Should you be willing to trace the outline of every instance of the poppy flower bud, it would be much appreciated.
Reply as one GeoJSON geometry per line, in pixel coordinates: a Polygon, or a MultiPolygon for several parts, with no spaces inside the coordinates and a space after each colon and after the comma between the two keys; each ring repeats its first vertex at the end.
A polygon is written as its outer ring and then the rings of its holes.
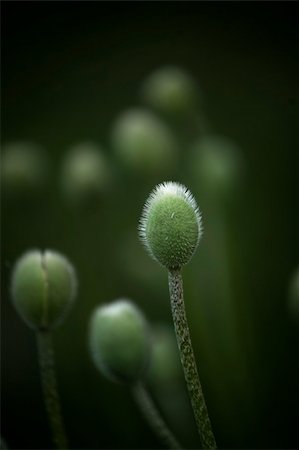
{"type": "Polygon", "coordinates": [[[74,300],[76,292],[76,277],[74,269],[69,261],[62,255],[51,250],[47,250],[43,252],[37,250],[33,250],[26,253],[17,261],[13,271],[12,280],[12,296],[14,305],[17,311],[26,323],[32,328],[39,330],[50,330],[61,322],[70,308],[74,300]]]}
{"type": "Polygon", "coordinates": [[[143,174],[162,173],[169,173],[176,161],[177,157],[177,146],[173,134],[164,123],[148,111],[135,109],[127,111],[121,115],[115,124],[112,134],[112,143],[116,153],[123,164],[127,168],[143,174]]]}
{"type": "Polygon", "coordinates": [[[195,81],[188,73],[177,67],[172,67],[170,66],[161,68],[152,73],[145,81],[141,90],[141,94],[147,104],[151,106],[158,111],[169,116],[183,116],[190,112],[194,112],[198,103],[199,93],[198,87],[195,81]]]}
{"type": "Polygon", "coordinates": [[[149,340],[149,334],[146,322],[141,312],[133,303],[126,299],[119,299],[110,304],[98,307],[93,313],[90,324],[89,341],[90,349],[92,358],[97,368],[108,378],[114,381],[129,383],[134,383],[142,377],[148,362],[150,345],[149,340]]]}
{"type": "Polygon", "coordinates": [[[184,186],[178,183],[172,182],[166,182],[160,184],[153,190],[145,204],[142,214],[139,226],[140,237],[153,258],[170,270],[179,269],[185,264],[189,262],[195,251],[202,233],[201,217],[197,206],[195,200],[189,190],[184,186]]]}

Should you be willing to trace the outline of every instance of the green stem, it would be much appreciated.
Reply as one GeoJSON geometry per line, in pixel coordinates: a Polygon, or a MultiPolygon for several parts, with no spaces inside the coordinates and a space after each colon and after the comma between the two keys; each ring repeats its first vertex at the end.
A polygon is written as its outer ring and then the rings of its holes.
{"type": "Polygon", "coordinates": [[[183,295],[183,285],[182,276],[180,270],[171,270],[169,273],[169,287],[172,313],[179,350],[184,373],[195,418],[203,449],[215,449],[217,448],[202,389],[200,382],[195,359],[187,320],[183,295]]]}
{"type": "Polygon", "coordinates": [[[141,382],[133,386],[133,395],[138,405],[142,412],[152,429],[159,438],[171,449],[180,449],[182,448],[175,437],[169,429],[160,414],[153,402],[145,387],[141,382]]]}
{"type": "Polygon", "coordinates": [[[52,433],[54,443],[58,449],[66,449],[68,446],[61,411],[59,395],[57,389],[54,360],[54,356],[51,333],[46,331],[38,331],[37,336],[38,352],[40,369],[40,373],[43,391],[45,404],[52,433]]]}

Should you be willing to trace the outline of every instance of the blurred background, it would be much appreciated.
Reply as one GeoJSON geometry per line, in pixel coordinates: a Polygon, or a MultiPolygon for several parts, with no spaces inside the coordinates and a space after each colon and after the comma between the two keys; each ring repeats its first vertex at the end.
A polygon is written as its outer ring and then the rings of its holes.
{"type": "MultiPolygon", "coordinates": [[[[166,271],[151,260],[138,240],[137,225],[145,199],[156,184],[166,180],[179,181],[191,189],[203,213],[204,236],[191,263],[183,271],[187,314],[202,383],[219,448],[298,448],[298,271],[298,157],[297,119],[298,47],[298,6],[295,2],[235,3],[169,2],[161,3],[52,2],[2,2],[2,90],[1,199],[2,214],[1,289],[1,434],[11,449],[51,448],[51,440],[41,395],[35,337],[17,315],[10,301],[10,279],[14,261],[30,248],[55,249],[67,255],[77,270],[79,289],[77,301],[67,320],[54,334],[58,381],[71,448],[162,448],[136,407],[129,388],[109,382],[94,367],[88,353],[88,322],[94,307],[121,297],[131,298],[143,311],[152,326],[171,324],[166,271]]],[[[147,382],[159,409],[187,448],[199,448],[198,440],[183,381],[170,360],[156,379],[154,370],[147,382]]]]}

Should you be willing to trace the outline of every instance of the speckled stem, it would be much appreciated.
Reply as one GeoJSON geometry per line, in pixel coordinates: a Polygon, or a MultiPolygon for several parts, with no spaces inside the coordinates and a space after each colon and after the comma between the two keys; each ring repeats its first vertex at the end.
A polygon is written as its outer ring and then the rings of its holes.
{"type": "Polygon", "coordinates": [[[217,448],[210,421],[198,373],[192,346],[183,297],[183,284],[181,272],[178,270],[171,270],[169,273],[169,287],[172,313],[181,360],[192,406],[195,418],[203,449],[215,449],[217,448]]]}
{"type": "Polygon", "coordinates": [[[149,424],[154,432],[168,448],[173,449],[180,449],[182,448],[175,437],[169,429],[160,414],[153,402],[145,387],[142,383],[137,383],[133,388],[133,393],[135,400],[149,424]]]}
{"type": "Polygon", "coordinates": [[[50,332],[42,331],[37,332],[37,339],[41,379],[45,404],[52,432],[53,440],[57,448],[62,450],[68,448],[67,440],[64,427],[61,411],[59,395],[58,395],[56,378],[55,374],[54,357],[51,334],[50,332]]]}

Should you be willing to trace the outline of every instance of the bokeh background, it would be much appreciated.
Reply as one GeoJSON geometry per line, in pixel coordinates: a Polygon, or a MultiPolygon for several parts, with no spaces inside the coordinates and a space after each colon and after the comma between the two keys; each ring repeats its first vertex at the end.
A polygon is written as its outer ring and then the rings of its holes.
{"type": "MultiPolygon", "coordinates": [[[[2,167],[9,142],[36,144],[44,171],[34,190],[16,189],[3,177],[1,201],[1,434],[10,448],[52,448],[42,399],[34,334],[22,322],[12,307],[9,290],[12,267],[19,255],[31,248],[52,248],[66,254],[76,267],[79,283],[78,301],[65,322],[54,334],[59,389],[72,448],[159,448],[163,447],[139,414],[128,387],[110,383],[95,369],[89,357],[87,341],[89,317],[95,306],[123,296],[131,298],[144,312],[151,324],[171,323],[166,271],[150,260],[138,240],[137,226],[143,203],[156,183],[169,179],[184,183],[191,189],[202,209],[205,234],[194,259],[184,270],[186,307],[201,378],[219,448],[298,448],[298,309],[289,306],[289,286],[298,263],[298,144],[296,127],[298,72],[298,5],[294,2],[237,3],[167,2],[162,3],[92,2],[2,2],[2,167]],[[178,149],[177,161],[159,170],[144,172],[125,163],[113,146],[114,121],[129,108],[150,108],[140,94],[144,80],[155,70],[168,65],[180,67],[193,77],[198,87],[199,95],[196,116],[169,118],[152,111],[172,132],[178,149]],[[226,137],[236,145],[239,174],[228,194],[211,192],[201,180],[195,160],[197,142],[207,134],[226,137]],[[75,198],[66,191],[64,182],[66,154],[75,146],[86,141],[98,147],[104,161],[104,182],[96,199],[75,198]]],[[[183,384],[150,388],[158,406],[187,448],[199,447],[183,384]]]]}

